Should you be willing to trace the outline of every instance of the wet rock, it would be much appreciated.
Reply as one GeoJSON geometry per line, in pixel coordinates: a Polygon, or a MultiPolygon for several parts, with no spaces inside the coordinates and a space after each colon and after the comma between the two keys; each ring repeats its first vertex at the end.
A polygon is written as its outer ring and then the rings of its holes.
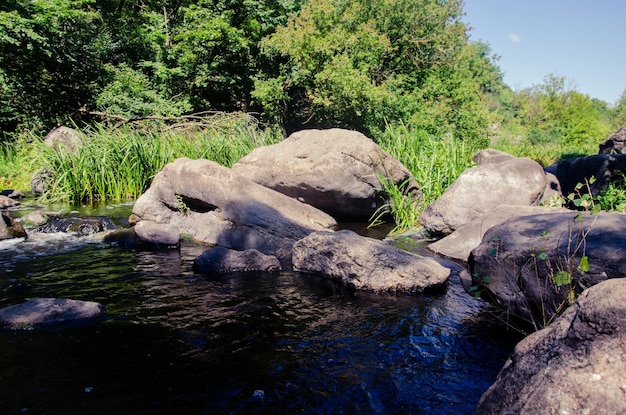
{"type": "Polygon", "coordinates": [[[38,298],[19,304],[10,306],[0,309],[0,326],[6,329],[64,328],[82,326],[94,323],[104,315],[104,307],[100,304],[95,302],[85,301],[63,298],[38,298]]]}
{"type": "Polygon", "coordinates": [[[6,209],[18,206],[20,205],[20,202],[16,201],[16,200],[9,197],[8,196],[0,195],[0,209],[6,209]]]}
{"type": "Polygon", "coordinates": [[[28,237],[27,233],[24,228],[19,222],[14,219],[3,213],[0,216],[0,240],[16,238],[26,238],[28,237]]]}
{"type": "Polygon", "coordinates": [[[541,165],[528,158],[514,158],[498,162],[491,162],[465,170],[452,185],[447,188],[441,196],[427,207],[420,217],[420,222],[429,233],[434,236],[444,236],[451,233],[463,225],[481,216],[486,212],[500,205],[535,206],[539,203],[548,183],[545,173],[541,165]]]}
{"type": "Polygon", "coordinates": [[[211,274],[219,274],[239,272],[276,272],[281,270],[281,266],[279,260],[275,257],[270,255],[266,255],[254,249],[243,251],[237,251],[221,247],[216,247],[208,250],[194,260],[194,268],[197,272],[211,274]]]}
{"type": "Polygon", "coordinates": [[[208,160],[191,160],[187,158],[180,158],[169,164],[155,177],[149,189],[135,202],[129,222],[133,224],[146,220],[176,227],[180,234],[185,234],[200,242],[242,251],[256,249],[265,254],[287,259],[291,259],[293,243],[316,230],[331,229],[337,224],[332,217],[311,206],[253,182],[237,174],[230,169],[208,160]]]}
{"type": "Polygon", "coordinates": [[[172,225],[161,224],[151,221],[144,220],[136,224],[133,228],[138,238],[142,241],[152,244],[171,246],[178,246],[180,239],[180,233],[177,227],[172,225]]]}
{"type": "Polygon", "coordinates": [[[443,285],[449,276],[450,270],[441,265],[434,260],[404,251],[377,240],[360,236],[349,229],[336,232],[315,232],[294,244],[293,265],[296,270],[316,273],[338,280],[345,285],[359,289],[380,292],[403,292],[412,293],[443,285]]]}
{"type": "Polygon", "coordinates": [[[24,195],[20,190],[8,189],[0,192],[1,197],[2,196],[6,196],[12,199],[21,199],[25,196],[24,195]]]}
{"type": "Polygon", "coordinates": [[[106,217],[87,217],[83,218],[77,217],[49,217],[48,221],[44,224],[32,230],[32,232],[47,233],[54,233],[59,232],[74,233],[80,236],[86,236],[118,228],[106,217]]]}
{"type": "Polygon", "coordinates": [[[233,167],[233,171],[257,183],[278,191],[293,198],[297,198],[321,210],[342,221],[367,221],[385,203],[387,198],[377,175],[388,177],[394,183],[398,185],[405,184],[405,192],[418,200],[422,196],[416,181],[408,170],[398,161],[385,152],[373,141],[359,132],[342,129],[328,129],[326,130],[305,130],[294,133],[280,143],[255,149],[236,163],[233,167]]]}
{"type": "Polygon", "coordinates": [[[515,415],[524,414],[625,414],[626,408],[626,280],[619,278],[603,282],[584,291],[575,303],[565,313],[546,328],[527,337],[517,345],[513,354],[500,372],[494,384],[484,393],[479,402],[476,413],[480,415],[501,414],[515,415]]]}

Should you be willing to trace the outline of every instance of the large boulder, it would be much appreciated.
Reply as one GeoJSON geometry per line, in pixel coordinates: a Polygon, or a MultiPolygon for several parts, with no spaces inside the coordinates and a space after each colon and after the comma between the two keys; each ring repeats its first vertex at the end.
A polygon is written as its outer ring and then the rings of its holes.
{"type": "Polygon", "coordinates": [[[58,126],[51,130],[44,138],[44,143],[58,151],[75,151],[82,145],[82,141],[81,137],[77,131],[69,127],[63,126],[58,126]]]}
{"type": "Polygon", "coordinates": [[[505,159],[499,162],[488,162],[464,171],[453,184],[448,187],[440,197],[428,206],[420,216],[420,222],[429,233],[434,236],[443,236],[451,233],[461,226],[481,216],[486,212],[500,205],[533,206],[539,203],[548,183],[544,169],[536,162],[527,158],[505,159]]]}
{"type": "Polygon", "coordinates": [[[626,126],[623,126],[616,132],[604,141],[599,145],[599,154],[626,154],[626,126]]]}
{"type": "Polygon", "coordinates": [[[186,234],[200,242],[238,250],[256,249],[265,254],[290,259],[293,243],[314,231],[331,229],[337,224],[332,217],[307,204],[255,183],[241,176],[230,169],[211,161],[180,158],[167,165],[155,177],[149,189],[135,202],[129,223],[134,224],[144,220],[175,226],[181,234],[186,234]]]}
{"type": "Polygon", "coordinates": [[[316,273],[338,280],[345,285],[359,289],[380,292],[400,292],[413,293],[444,284],[449,276],[451,270],[444,267],[434,260],[404,251],[377,240],[361,236],[350,230],[344,230],[336,232],[315,232],[294,244],[293,261],[294,270],[316,273]]]}
{"type": "Polygon", "coordinates": [[[486,212],[481,216],[463,225],[447,236],[429,244],[428,248],[433,252],[451,258],[463,261],[467,261],[472,250],[478,246],[481,242],[485,233],[494,226],[499,225],[517,217],[538,214],[549,214],[557,212],[569,212],[566,208],[528,206],[502,205],[486,212]]]}
{"type": "Polygon", "coordinates": [[[570,303],[583,290],[610,278],[626,278],[626,269],[623,265],[626,261],[626,215],[614,213],[601,213],[593,216],[585,212],[566,212],[547,214],[523,216],[493,227],[486,232],[479,246],[472,250],[468,260],[469,270],[461,274],[463,285],[468,291],[492,302],[502,309],[512,319],[520,319],[536,329],[544,327],[570,303]]]}
{"type": "Polygon", "coordinates": [[[255,149],[236,163],[232,168],[236,172],[255,182],[278,191],[293,198],[297,198],[343,221],[367,221],[387,200],[378,176],[388,177],[395,184],[404,186],[404,191],[416,198],[421,198],[421,192],[415,180],[407,169],[398,161],[389,155],[370,139],[359,132],[340,129],[305,130],[294,133],[280,143],[255,149]]]}
{"type": "Polygon", "coordinates": [[[517,345],[513,354],[500,372],[495,382],[481,397],[476,411],[478,415],[503,414],[513,415],[522,414],[626,414],[626,279],[613,279],[601,283],[583,292],[576,302],[565,313],[546,328],[527,337],[517,345]]]}
{"type": "Polygon", "coordinates": [[[597,195],[602,190],[616,177],[620,177],[620,173],[626,172],[626,154],[599,154],[595,155],[571,158],[561,160],[551,166],[547,167],[546,170],[555,174],[559,182],[563,196],[579,193],[583,194],[589,192],[593,195],[597,195]],[[579,183],[585,187],[578,190],[576,188],[579,183]]]}
{"type": "Polygon", "coordinates": [[[37,298],[25,302],[0,309],[0,327],[8,329],[64,328],[82,326],[96,322],[104,315],[104,307],[100,304],[95,302],[78,300],[63,298],[37,298]]]}
{"type": "Polygon", "coordinates": [[[281,265],[279,261],[276,257],[270,255],[266,255],[254,249],[250,249],[245,251],[237,251],[221,247],[215,247],[206,251],[194,260],[194,269],[199,272],[209,274],[241,273],[260,272],[275,272],[281,270],[281,265]]]}
{"type": "Polygon", "coordinates": [[[0,195],[0,210],[2,210],[18,206],[20,205],[20,202],[19,202],[14,199],[4,195],[0,195]]]}

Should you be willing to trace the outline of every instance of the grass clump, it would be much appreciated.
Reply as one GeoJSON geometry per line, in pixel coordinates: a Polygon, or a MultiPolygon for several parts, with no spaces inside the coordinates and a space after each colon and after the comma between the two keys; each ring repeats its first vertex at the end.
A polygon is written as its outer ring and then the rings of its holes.
{"type": "Polygon", "coordinates": [[[236,116],[231,115],[222,119],[212,119],[211,123],[187,125],[183,129],[173,128],[162,130],[152,128],[146,129],[128,125],[117,128],[109,128],[99,125],[82,132],[82,144],[75,149],[64,147],[54,149],[40,142],[36,146],[36,164],[53,173],[46,199],[54,201],[89,202],[104,200],[121,200],[138,198],[148,187],[155,175],[168,163],[179,157],[187,157],[193,159],[208,159],[229,167],[256,147],[277,142],[282,138],[276,129],[261,130],[253,118],[244,114],[236,116]]]}
{"type": "MultiPolygon", "coordinates": [[[[407,195],[402,191],[403,185],[397,185],[387,180],[381,180],[382,186],[389,198],[388,204],[382,207],[384,211],[391,214],[396,224],[392,233],[397,233],[419,227],[419,217],[422,211],[442,194],[448,186],[452,184],[465,169],[472,166],[472,157],[479,150],[483,148],[485,143],[465,141],[452,136],[447,136],[443,138],[436,138],[422,131],[411,130],[402,124],[389,126],[378,142],[382,149],[401,162],[414,176],[422,191],[422,198],[421,203],[416,203],[411,196],[407,195]]],[[[373,223],[377,223],[381,217],[380,209],[373,217],[373,223]]]]}

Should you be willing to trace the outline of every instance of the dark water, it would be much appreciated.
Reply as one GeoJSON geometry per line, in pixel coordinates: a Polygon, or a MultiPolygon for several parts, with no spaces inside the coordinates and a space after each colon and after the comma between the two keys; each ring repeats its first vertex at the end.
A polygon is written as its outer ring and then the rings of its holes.
{"type": "Polygon", "coordinates": [[[471,414],[482,393],[492,382],[518,338],[495,323],[487,305],[464,294],[454,273],[444,292],[417,296],[382,296],[355,292],[311,275],[292,273],[208,277],[192,273],[191,262],[204,248],[185,243],[179,251],[153,252],[126,250],[91,239],[52,234],[32,237],[30,242],[0,242],[0,307],[39,297],[66,297],[103,303],[109,317],[94,327],[50,332],[20,331],[0,332],[0,414],[471,414]]]}

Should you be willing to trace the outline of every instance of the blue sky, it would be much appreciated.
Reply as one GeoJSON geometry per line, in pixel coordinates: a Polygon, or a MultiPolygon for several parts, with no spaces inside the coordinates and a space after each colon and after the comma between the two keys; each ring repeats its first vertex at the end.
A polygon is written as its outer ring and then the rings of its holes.
{"type": "Polygon", "coordinates": [[[471,40],[479,40],[489,44],[493,53],[501,57],[497,63],[504,73],[504,81],[515,91],[543,83],[545,76],[549,74],[566,77],[569,86],[581,93],[615,104],[626,88],[626,0],[465,0],[464,10],[466,15],[462,20],[471,26],[470,34],[471,40]]]}

